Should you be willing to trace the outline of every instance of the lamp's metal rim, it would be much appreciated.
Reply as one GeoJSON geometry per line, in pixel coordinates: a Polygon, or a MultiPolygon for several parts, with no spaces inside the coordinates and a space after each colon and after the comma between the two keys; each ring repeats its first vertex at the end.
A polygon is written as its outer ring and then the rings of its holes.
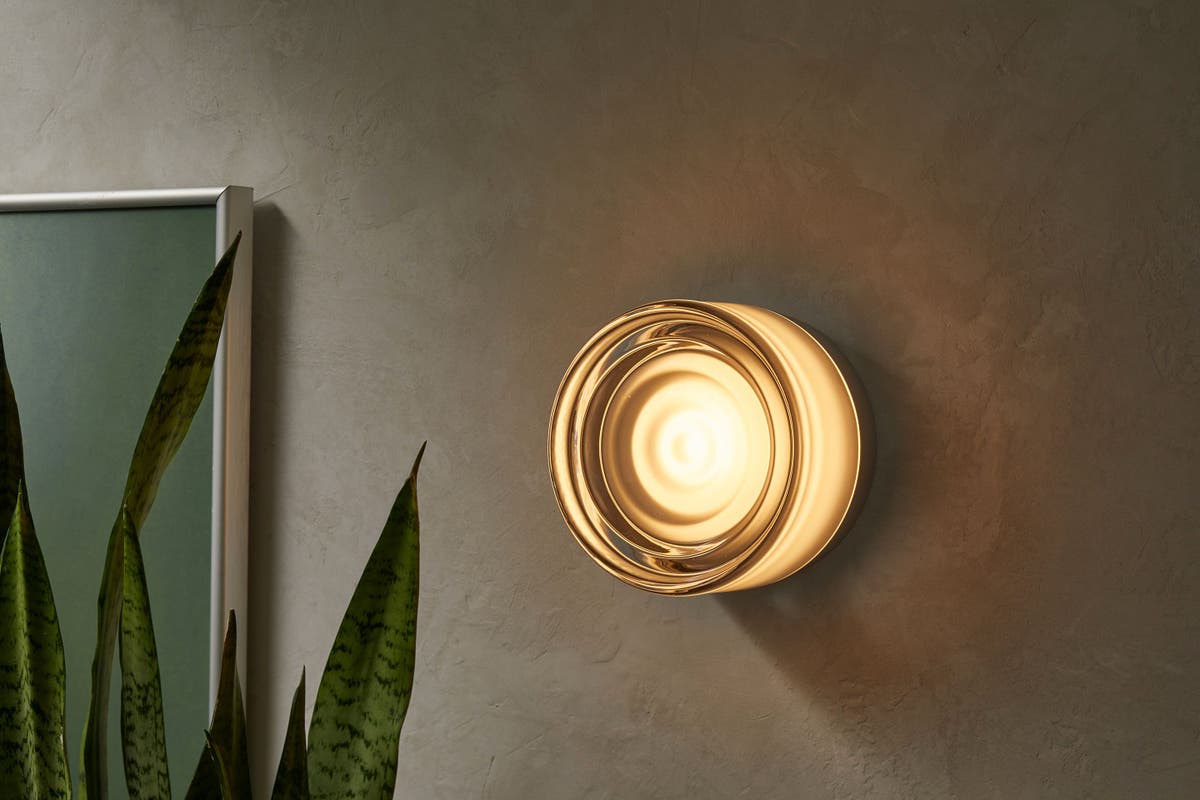
{"type": "Polygon", "coordinates": [[[836,345],[821,331],[787,317],[792,322],[807,332],[825,352],[834,364],[842,379],[855,412],[854,416],[857,424],[858,462],[854,487],[842,518],[834,532],[824,546],[810,559],[781,580],[792,575],[824,558],[846,538],[846,534],[856,523],[866,503],[874,478],[877,450],[876,428],[872,406],[861,378],[850,362],[836,345]]]}

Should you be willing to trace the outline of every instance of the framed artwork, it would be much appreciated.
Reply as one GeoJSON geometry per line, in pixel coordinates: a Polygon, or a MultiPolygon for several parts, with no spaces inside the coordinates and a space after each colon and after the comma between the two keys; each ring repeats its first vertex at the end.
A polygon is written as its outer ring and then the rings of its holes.
{"type": "MultiPolygon", "coordinates": [[[[157,382],[193,301],[217,260],[238,233],[242,233],[221,342],[206,398],[177,457],[165,476],[141,537],[159,654],[172,785],[186,786],[204,742],[227,611],[236,610],[243,644],[246,629],[252,189],[233,186],[201,189],[0,196],[0,327],[23,428],[28,495],[54,591],[66,655],[68,754],[75,772],[90,688],[90,665],[96,637],[96,604],[108,535],[118,508],[131,454],[157,382]]],[[[115,797],[125,797],[117,712],[110,715],[108,758],[115,797]]],[[[238,648],[243,682],[245,646],[238,648]]]]}

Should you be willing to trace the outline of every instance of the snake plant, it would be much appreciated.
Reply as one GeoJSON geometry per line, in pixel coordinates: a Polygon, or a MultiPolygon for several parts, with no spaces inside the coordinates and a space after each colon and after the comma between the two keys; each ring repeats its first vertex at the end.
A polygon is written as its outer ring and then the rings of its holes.
{"type": "MultiPolygon", "coordinates": [[[[127,789],[131,800],[167,800],[170,796],[158,661],[139,532],[154,501],[158,485],[188,431],[210,379],[240,238],[239,234],[201,289],[163,372],[136,445],[109,539],[98,601],[97,638],[91,673],[91,700],[83,736],[77,796],[83,800],[108,800],[107,718],[114,653],[119,652],[121,749],[127,789]]],[[[305,680],[302,672],[295,694],[272,794],[273,800],[382,800],[393,796],[399,739],[411,692],[414,666],[419,560],[416,478],[421,456],[419,452],[355,589],[322,674],[307,735],[304,728],[305,680]]],[[[66,743],[64,651],[51,584],[37,540],[24,475],[23,445],[16,401],[0,338],[0,520],[8,521],[0,553],[0,797],[57,800],[73,796],[66,743]]],[[[186,800],[251,800],[246,724],[240,682],[236,672],[236,621],[231,612],[222,655],[217,700],[186,800]]]]}

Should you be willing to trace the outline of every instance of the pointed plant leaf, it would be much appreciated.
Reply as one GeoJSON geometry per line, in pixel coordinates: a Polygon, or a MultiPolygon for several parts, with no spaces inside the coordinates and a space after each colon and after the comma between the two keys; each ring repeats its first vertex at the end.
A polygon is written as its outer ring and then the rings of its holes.
{"type": "MultiPolygon", "coordinates": [[[[165,470],[180,447],[206,391],[211,374],[224,316],[236,253],[241,237],[240,232],[225,254],[221,257],[197,298],[169,358],[153,398],[132,457],[122,501],[123,513],[128,513],[135,530],[141,531],[165,470]]],[[[98,600],[97,639],[91,670],[91,692],[82,745],[80,787],[81,800],[107,800],[107,720],[113,653],[117,639],[124,571],[120,513],[110,535],[98,600]]]]}
{"type": "Polygon", "coordinates": [[[17,496],[18,486],[24,481],[23,453],[18,410],[5,358],[2,333],[0,335],[0,527],[7,531],[7,522],[12,519],[17,496]]]}
{"type": "Polygon", "coordinates": [[[183,442],[207,389],[223,324],[227,299],[233,273],[233,267],[241,237],[240,232],[220,260],[199,294],[179,336],[158,384],[132,457],[123,498],[137,529],[141,530],[167,467],[183,442]]]}
{"type": "Polygon", "coordinates": [[[410,699],[414,669],[419,567],[419,541],[416,475],[424,449],[422,445],[410,475],[399,494],[355,590],[337,634],[318,688],[309,735],[308,763],[311,795],[322,800],[389,800],[393,796],[400,734],[410,699]]]}
{"type": "Polygon", "coordinates": [[[170,790],[160,673],[144,566],[136,529],[127,511],[123,507],[120,522],[123,541],[123,585],[119,635],[121,674],[121,731],[126,783],[130,800],[170,800],[170,790]]]}
{"type": "Polygon", "coordinates": [[[70,796],[70,780],[65,742],[65,670],[63,645],[51,587],[26,500],[23,483],[18,485],[15,505],[0,559],[0,798],[65,799],[70,796]]]}
{"type": "MultiPolygon", "coordinates": [[[[193,787],[197,788],[196,800],[233,800],[234,796],[223,761],[211,738],[211,732],[205,731],[206,740],[205,747],[201,759],[209,762],[205,773],[207,782],[201,788],[193,781],[193,787]]],[[[188,798],[193,797],[192,790],[189,789],[188,798]]]]}
{"type": "Polygon", "coordinates": [[[309,800],[309,792],[307,758],[304,723],[305,685],[304,671],[293,697],[285,739],[272,793],[272,800],[309,800]]]}
{"type": "Polygon", "coordinates": [[[96,648],[91,666],[91,692],[81,745],[79,788],[79,800],[107,800],[107,719],[111,673],[112,653],[118,629],[123,575],[123,536],[121,530],[122,515],[117,518],[108,541],[98,601],[98,631],[96,648]]]}
{"type": "Polygon", "coordinates": [[[229,788],[223,781],[222,769],[206,732],[206,742],[203,749],[194,774],[185,796],[185,800],[212,800],[229,797],[230,792],[229,788]]]}
{"type": "Polygon", "coordinates": [[[250,777],[245,715],[242,693],[236,667],[236,648],[237,630],[235,614],[231,611],[223,647],[217,695],[208,736],[208,745],[197,766],[186,800],[207,800],[213,796],[213,787],[224,785],[229,800],[251,800],[250,777]],[[207,748],[211,749],[216,758],[209,757],[207,748]]]}

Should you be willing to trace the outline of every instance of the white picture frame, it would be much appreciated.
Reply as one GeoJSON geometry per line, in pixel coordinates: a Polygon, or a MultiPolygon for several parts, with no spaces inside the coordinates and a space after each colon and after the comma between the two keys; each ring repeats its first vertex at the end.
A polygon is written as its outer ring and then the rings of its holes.
{"type": "MultiPolygon", "coordinates": [[[[211,543],[209,616],[208,693],[210,711],[215,699],[227,615],[231,610],[238,614],[240,641],[247,642],[248,517],[252,254],[253,250],[253,189],[233,185],[202,188],[0,195],[0,212],[55,211],[79,211],[95,209],[141,209],[207,206],[215,211],[210,266],[224,253],[240,230],[242,234],[229,295],[224,326],[216,357],[212,380],[213,402],[211,516],[211,543]]],[[[244,686],[247,674],[244,645],[238,652],[238,665],[244,686]]]]}

